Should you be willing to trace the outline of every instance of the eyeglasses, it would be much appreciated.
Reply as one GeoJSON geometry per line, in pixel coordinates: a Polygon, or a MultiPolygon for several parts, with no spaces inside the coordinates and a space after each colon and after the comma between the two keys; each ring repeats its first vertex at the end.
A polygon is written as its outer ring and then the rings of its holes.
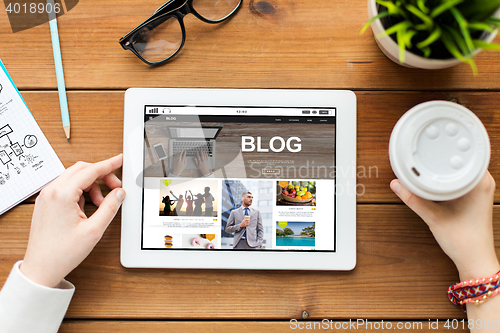
{"type": "Polygon", "coordinates": [[[169,0],[155,11],[154,14],[126,35],[120,39],[119,43],[125,50],[129,49],[140,59],[148,65],[157,65],[165,62],[177,55],[184,45],[186,37],[185,26],[184,28],[183,17],[190,13],[194,14],[197,18],[207,23],[220,23],[232,16],[237,11],[243,0],[169,0]]]}

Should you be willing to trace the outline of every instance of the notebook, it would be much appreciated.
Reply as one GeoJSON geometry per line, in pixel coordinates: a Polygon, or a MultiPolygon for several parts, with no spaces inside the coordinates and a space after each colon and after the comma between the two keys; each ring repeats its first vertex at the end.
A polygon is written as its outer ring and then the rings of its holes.
{"type": "Polygon", "coordinates": [[[65,169],[55,152],[39,127],[3,64],[0,59],[0,191],[0,214],[2,214],[17,204],[41,190],[44,186],[62,173],[65,169]]]}

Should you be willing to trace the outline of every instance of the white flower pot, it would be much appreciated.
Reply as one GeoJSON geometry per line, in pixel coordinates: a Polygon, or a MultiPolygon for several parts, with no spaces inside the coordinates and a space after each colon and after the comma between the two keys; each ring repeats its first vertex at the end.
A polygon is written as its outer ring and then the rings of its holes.
{"type": "MultiPolygon", "coordinates": [[[[389,36],[385,36],[379,39],[375,38],[376,41],[379,47],[386,56],[393,61],[403,66],[411,68],[430,69],[441,69],[451,67],[459,64],[462,62],[456,58],[446,59],[434,59],[422,57],[405,50],[405,63],[400,63],[399,58],[399,47],[395,41],[389,36]]],[[[372,30],[375,36],[382,33],[385,30],[380,19],[376,19],[371,25],[372,30]]],[[[377,4],[374,0],[368,0],[368,13],[370,18],[378,15],[377,4]]],[[[495,32],[488,35],[488,37],[484,40],[487,42],[492,42],[497,33],[496,29],[495,32]]],[[[496,17],[500,17],[500,9],[495,14],[496,17]]]]}

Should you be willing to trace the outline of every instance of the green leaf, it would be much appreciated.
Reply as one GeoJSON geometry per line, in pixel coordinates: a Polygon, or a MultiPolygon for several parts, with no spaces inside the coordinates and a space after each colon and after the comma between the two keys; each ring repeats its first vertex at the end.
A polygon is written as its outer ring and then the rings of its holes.
{"type": "Polygon", "coordinates": [[[380,0],[376,0],[376,4],[377,3],[387,8],[387,11],[392,15],[398,14],[402,15],[406,15],[405,14],[401,9],[399,6],[400,2],[396,2],[398,3],[396,4],[390,1],[380,0]]]}
{"type": "Polygon", "coordinates": [[[402,30],[398,30],[397,33],[397,37],[399,49],[399,60],[401,64],[405,63],[405,46],[404,39],[402,36],[402,30]]]}
{"type": "Polygon", "coordinates": [[[404,45],[405,43],[406,48],[410,49],[412,47],[412,43],[411,40],[413,37],[417,32],[413,30],[409,30],[411,31],[406,31],[401,33],[401,37],[399,38],[402,38],[404,45]]]}
{"type": "Polygon", "coordinates": [[[456,58],[464,62],[468,63],[472,70],[474,75],[477,75],[477,68],[474,61],[471,58],[465,57],[461,54],[453,40],[446,32],[443,32],[441,39],[443,43],[449,52],[456,58]]]}
{"type": "Polygon", "coordinates": [[[446,27],[452,39],[453,39],[460,49],[461,53],[465,56],[469,54],[470,54],[470,52],[462,35],[457,31],[453,28],[449,27],[446,27]]]}
{"type": "Polygon", "coordinates": [[[362,28],[360,32],[360,34],[363,34],[374,21],[376,20],[387,16],[390,15],[389,12],[382,12],[376,16],[372,17],[362,28]]]}
{"type": "Polygon", "coordinates": [[[376,35],[377,40],[378,39],[386,36],[391,35],[400,31],[404,31],[413,24],[407,21],[403,21],[393,26],[386,30],[385,30],[381,33],[376,35]]]}
{"type": "Polygon", "coordinates": [[[452,0],[448,1],[443,1],[443,4],[433,9],[430,15],[431,18],[435,18],[444,12],[454,7],[460,3],[464,1],[465,0],[452,0]]]}
{"type": "Polygon", "coordinates": [[[428,15],[430,10],[425,6],[425,1],[427,0],[417,0],[417,4],[418,8],[424,13],[428,15]]]}
{"type": "Polygon", "coordinates": [[[424,31],[429,30],[425,24],[419,24],[414,26],[415,30],[424,31]]]}
{"type": "Polygon", "coordinates": [[[455,8],[451,8],[450,10],[459,25],[461,31],[466,44],[471,54],[474,50],[474,46],[472,42],[472,39],[469,32],[467,28],[468,24],[468,23],[462,15],[459,10],[455,8]]]}
{"type": "Polygon", "coordinates": [[[419,18],[425,25],[429,30],[433,28],[434,22],[431,18],[414,6],[412,5],[407,5],[406,8],[407,10],[419,18]]]}
{"type": "Polygon", "coordinates": [[[456,58],[462,61],[466,60],[458,48],[455,42],[451,36],[447,33],[443,32],[441,39],[443,43],[449,52],[456,58]]]}
{"type": "Polygon", "coordinates": [[[460,10],[460,11],[468,20],[483,21],[491,17],[500,6],[500,0],[468,0],[456,7],[460,10]]]}
{"type": "Polygon", "coordinates": [[[436,26],[436,27],[429,36],[428,38],[427,38],[423,41],[417,44],[417,48],[422,49],[427,47],[431,44],[438,40],[441,36],[442,31],[440,27],[438,26],[436,26]]]}
{"type": "Polygon", "coordinates": [[[500,26],[500,18],[492,17],[489,18],[485,20],[484,19],[484,23],[496,26],[500,26]]]}
{"type": "Polygon", "coordinates": [[[471,68],[472,71],[474,76],[477,76],[478,74],[478,70],[474,60],[472,59],[467,59],[466,63],[468,63],[471,68]]]}
{"type": "Polygon", "coordinates": [[[424,57],[429,58],[429,57],[431,54],[431,48],[429,47],[425,47],[420,49],[424,54],[424,57]]]}
{"type": "Polygon", "coordinates": [[[471,22],[469,23],[468,24],[468,28],[471,29],[475,30],[486,31],[491,33],[495,31],[494,30],[489,24],[478,22],[471,22]]]}
{"type": "Polygon", "coordinates": [[[492,43],[488,43],[482,40],[473,40],[474,46],[477,48],[487,50],[493,50],[500,51],[500,45],[498,44],[492,43]]]}

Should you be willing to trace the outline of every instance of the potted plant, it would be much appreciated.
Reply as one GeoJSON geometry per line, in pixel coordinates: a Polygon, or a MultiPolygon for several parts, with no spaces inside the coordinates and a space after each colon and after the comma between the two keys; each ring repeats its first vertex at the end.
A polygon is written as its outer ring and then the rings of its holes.
{"type": "Polygon", "coordinates": [[[470,66],[475,74],[477,70],[473,58],[481,49],[500,50],[500,45],[492,43],[500,23],[500,0],[368,0],[368,10],[370,19],[362,29],[362,34],[370,25],[379,47],[388,58],[407,67],[429,69],[437,69],[450,67],[466,61],[470,66]]]}

